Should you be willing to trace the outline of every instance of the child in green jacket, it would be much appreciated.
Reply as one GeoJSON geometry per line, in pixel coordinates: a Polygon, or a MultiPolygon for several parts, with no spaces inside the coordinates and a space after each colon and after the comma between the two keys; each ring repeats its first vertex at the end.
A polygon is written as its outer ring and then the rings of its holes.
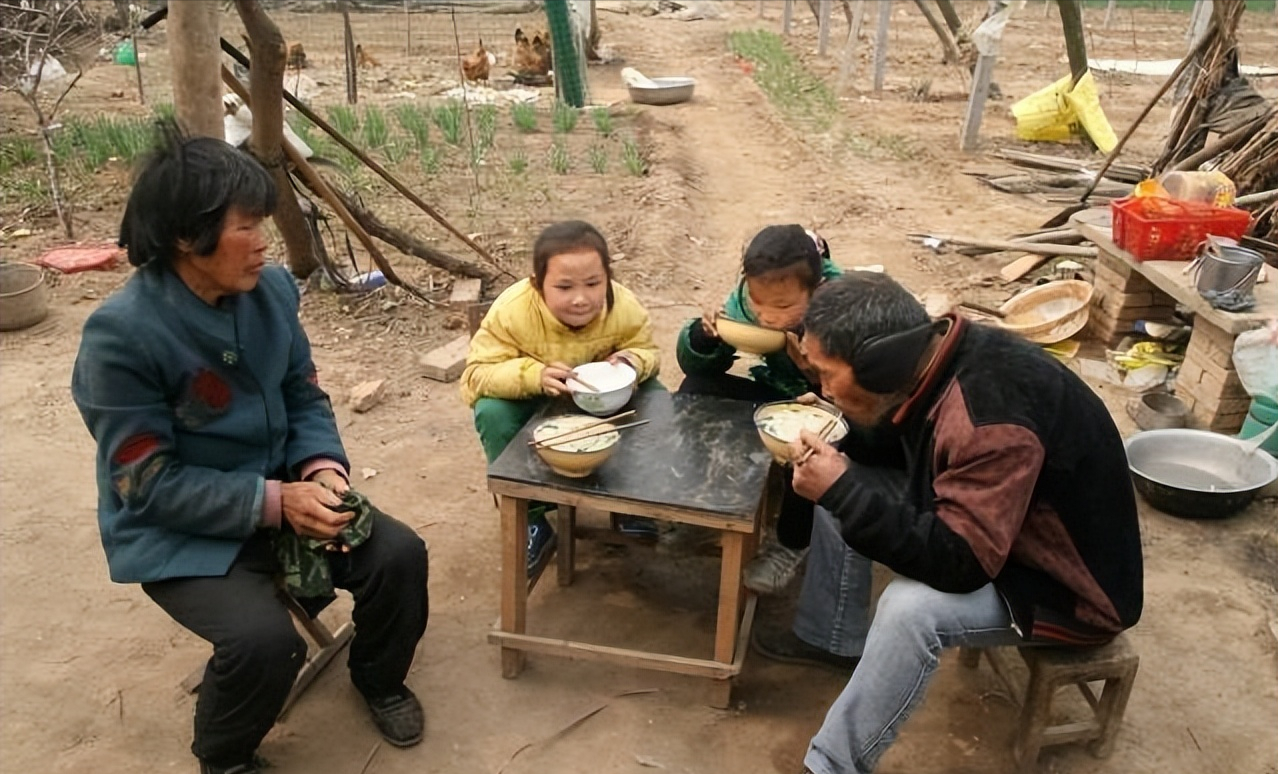
{"type": "MultiPolygon", "coordinates": [[[[798,348],[800,322],[814,291],[826,280],[841,275],[841,270],[831,261],[826,240],[799,225],[771,225],[761,230],[750,242],[743,257],[741,277],[719,314],[689,321],[680,332],[676,354],[685,377],[678,392],[713,395],[759,403],[796,398],[806,393],[819,394],[820,387],[798,348]],[[713,324],[718,316],[788,332],[786,349],[762,357],[762,362],[749,368],[749,377],[727,374],[736,357],[736,349],[719,338],[713,324]]],[[[806,552],[812,521],[812,503],[796,495],[789,486],[789,469],[777,526],[779,542],[768,541],[744,571],[745,585],[760,593],[779,593],[793,578],[797,567],[806,552]]]]}

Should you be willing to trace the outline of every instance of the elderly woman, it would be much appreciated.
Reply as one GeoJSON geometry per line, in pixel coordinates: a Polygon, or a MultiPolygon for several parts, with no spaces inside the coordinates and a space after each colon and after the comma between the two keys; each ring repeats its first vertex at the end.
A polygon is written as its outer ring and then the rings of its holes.
{"type": "Polygon", "coordinates": [[[183,137],[169,126],[160,147],[143,165],[127,203],[119,238],[136,273],[87,320],[73,374],[72,395],[97,446],[98,517],[112,581],[136,584],[172,618],[214,646],[195,709],[193,750],[204,774],[258,772],[257,747],[278,716],[307,651],[276,591],[281,572],[275,543],[289,533],[336,550],[316,554],[332,584],[353,593],[356,633],[348,654],[351,680],[366,700],[379,731],[393,745],[410,746],[421,740],[423,709],[404,681],[428,617],[426,547],[412,529],[374,510],[357,547],[342,539],[355,513],[342,509],[349,467],[327,395],[318,385],[308,340],[298,320],[299,294],[288,272],[267,262],[263,223],[275,207],[277,192],[264,167],[220,140],[183,137]]]}

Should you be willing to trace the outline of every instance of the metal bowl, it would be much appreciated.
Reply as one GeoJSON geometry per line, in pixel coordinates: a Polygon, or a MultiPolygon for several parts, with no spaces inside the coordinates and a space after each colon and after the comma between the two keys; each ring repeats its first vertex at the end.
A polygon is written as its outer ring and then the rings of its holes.
{"type": "Polygon", "coordinates": [[[628,88],[631,99],[636,103],[652,105],[669,105],[684,102],[692,97],[695,86],[695,78],[681,77],[661,77],[649,79],[655,86],[643,86],[629,85],[628,88]]]}
{"type": "Polygon", "coordinates": [[[0,330],[9,331],[27,328],[43,320],[48,314],[48,291],[43,268],[36,265],[23,262],[0,262],[0,330]]]}
{"type": "Polygon", "coordinates": [[[1206,431],[1185,429],[1162,429],[1137,433],[1125,441],[1129,467],[1137,490],[1151,505],[1173,516],[1195,519],[1219,519],[1232,515],[1250,503],[1258,491],[1278,478],[1278,461],[1264,451],[1248,454],[1244,443],[1232,437],[1206,431]]]}

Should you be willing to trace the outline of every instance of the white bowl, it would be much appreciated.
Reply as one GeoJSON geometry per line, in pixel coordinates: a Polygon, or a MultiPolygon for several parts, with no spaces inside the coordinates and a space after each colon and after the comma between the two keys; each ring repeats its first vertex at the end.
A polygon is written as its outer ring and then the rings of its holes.
{"type": "Polygon", "coordinates": [[[606,361],[585,364],[575,368],[573,371],[598,391],[593,391],[574,379],[568,379],[567,384],[572,391],[573,400],[582,410],[597,416],[605,416],[614,413],[627,404],[633,394],[636,378],[636,371],[628,365],[621,363],[614,365],[606,361]]]}
{"type": "Polygon", "coordinates": [[[628,85],[628,90],[632,100],[637,103],[653,105],[668,105],[681,103],[692,97],[696,81],[692,77],[679,76],[650,78],[648,83],[638,85],[628,85]]]}

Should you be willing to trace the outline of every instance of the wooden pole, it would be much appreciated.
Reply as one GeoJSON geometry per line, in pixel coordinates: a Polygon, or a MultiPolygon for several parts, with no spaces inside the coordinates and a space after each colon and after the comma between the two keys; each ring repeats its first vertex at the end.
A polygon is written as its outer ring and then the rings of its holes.
{"type": "Polygon", "coordinates": [[[218,28],[219,4],[211,2],[176,2],[170,7],[168,31],[175,113],[179,123],[189,135],[224,138],[222,92],[219,80],[218,28]]]}
{"type": "Polygon", "coordinates": [[[782,18],[782,34],[788,36],[791,32],[791,28],[793,17],[793,6],[794,0],[784,0],[782,18]]]}
{"type": "Polygon", "coordinates": [[[1079,81],[1088,70],[1088,64],[1086,50],[1085,32],[1083,27],[1079,0],[1056,0],[1059,8],[1071,72],[1071,87],[1079,81]]]}
{"type": "Polygon", "coordinates": [[[757,18],[764,18],[765,0],[757,0],[756,10],[756,14],[757,18]]]}
{"type": "Polygon", "coordinates": [[[141,63],[141,53],[138,44],[138,39],[136,33],[130,35],[130,39],[134,53],[134,64],[140,104],[146,103],[143,85],[143,81],[141,63]]]}
{"type": "Polygon", "coordinates": [[[832,6],[833,0],[819,0],[818,23],[818,55],[823,56],[827,54],[829,39],[832,6]]]}
{"type": "Polygon", "coordinates": [[[1112,16],[1117,4],[1117,0],[1108,0],[1103,25],[1106,30],[1110,28],[1112,16]]]}
{"type": "Polygon", "coordinates": [[[1213,0],[1197,0],[1187,32],[1187,36],[1190,46],[1196,43],[1206,32],[1213,16],[1213,0]]]}
{"type": "Polygon", "coordinates": [[[998,55],[982,55],[978,57],[973,76],[973,85],[961,130],[960,149],[965,152],[970,152],[976,149],[979,143],[979,131],[983,116],[983,111],[988,95],[993,69],[998,55]]]}
{"type": "Polygon", "coordinates": [[[405,24],[405,57],[411,57],[412,53],[411,13],[409,6],[409,0],[403,0],[405,24]]]}
{"type": "Polygon", "coordinates": [[[842,94],[845,90],[853,70],[862,22],[866,0],[856,0],[856,5],[842,53],[836,84],[836,92],[842,94]]]}
{"type": "Polygon", "coordinates": [[[357,65],[354,40],[350,20],[348,4],[347,0],[338,0],[338,6],[343,19],[346,98],[348,104],[355,105],[358,99],[357,73],[356,69],[357,65]]]}
{"type": "Polygon", "coordinates": [[[879,9],[874,56],[874,71],[873,88],[876,93],[882,91],[885,79],[886,63],[886,53],[891,15],[891,5],[890,0],[877,0],[879,9]]]}

